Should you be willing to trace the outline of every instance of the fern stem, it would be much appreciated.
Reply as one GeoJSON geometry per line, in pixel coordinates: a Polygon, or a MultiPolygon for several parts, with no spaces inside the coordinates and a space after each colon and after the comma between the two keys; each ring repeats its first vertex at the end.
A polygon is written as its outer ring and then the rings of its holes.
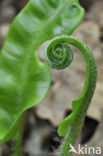
{"type": "Polygon", "coordinates": [[[46,48],[45,53],[46,61],[50,66],[51,67],[55,69],[63,69],[69,66],[72,61],[73,57],[72,51],[70,47],[67,45],[63,43],[65,43],[73,45],[80,50],[84,57],[86,64],[87,64],[86,69],[86,79],[82,93],[74,100],[72,102],[73,112],[62,121],[59,126],[58,131],[58,135],[60,136],[64,136],[66,135],[64,143],[61,151],[61,155],[59,156],[70,156],[71,154],[70,150],[73,145],[74,145],[77,138],[82,127],[85,117],[87,111],[93,96],[95,89],[96,85],[97,73],[97,69],[96,65],[95,60],[92,53],[88,47],[80,40],[74,37],[66,35],[61,35],[63,36],[59,36],[50,41],[47,47],[46,48]]]}
{"type": "Polygon", "coordinates": [[[0,156],[2,156],[2,144],[0,142],[0,156]]]}
{"type": "Polygon", "coordinates": [[[63,143],[61,151],[60,156],[70,156],[72,154],[68,151],[70,150],[69,141],[69,135],[68,133],[65,137],[65,139],[63,143]]]}
{"type": "Polygon", "coordinates": [[[22,156],[22,149],[21,151],[22,147],[22,140],[24,125],[24,114],[22,117],[21,124],[19,130],[16,135],[13,141],[13,148],[12,146],[13,151],[12,156],[22,156]]]}
{"type": "Polygon", "coordinates": [[[73,124],[70,126],[69,125],[68,133],[66,135],[62,145],[61,150],[60,156],[71,156],[72,153],[70,152],[71,148],[71,145],[74,146],[77,138],[79,134],[83,124],[85,116],[85,112],[80,115],[82,115],[81,119],[78,115],[77,117],[77,121],[76,119],[73,124]]]}

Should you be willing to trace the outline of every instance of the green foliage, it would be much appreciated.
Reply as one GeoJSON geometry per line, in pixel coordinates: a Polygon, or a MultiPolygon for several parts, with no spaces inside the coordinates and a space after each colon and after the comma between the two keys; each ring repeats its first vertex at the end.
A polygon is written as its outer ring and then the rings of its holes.
{"type": "Polygon", "coordinates": [[[23,112],[29,108],[39,103],[46,95],[50,85],[51,78],[49,69],[47,65],[40,62],[37,56],[37,51],[41,43],[46,40],[50,39],[58,35],[67,34],[71,34],[77,26],[81,20],[84,14],[84,10],[80,6],[77,0],[30,0],[26,6],[19,15],[15,18],[10,27],[7,37],[0,54],[0,139],[2,143],[12,138],[18,130],[21,124],[21,120],[23,112]]]}
{"type": "Polygon", "coordinates": [[[73,112],[67,117],[63,120],[59,126],[58,130],[58,134],[61,136],[65,136],[67,133],[67,135],[63,148],[61,155],[62,156],[69,156],[70,144],[74,145],[74,144],[82,126],[87,110],[93,96],[96,84],[97,74],[97,70],[95,61],[92,53],[86,45],[81,41],[71,36],[63,35],[61,36],[59,36],[50,41],[50,42],[47,47],[45,53],[47,63],[51,66],[55,68],[55,67],[60,69],[64,68],[64,66],[71,63],[73,54],[72,55],[72,50],[68,49],[68,45],[64,44],[65,43],[73,45],[77,47],[82,53],[85,59],[87,65],[86,70],[86,78],[87,76],[85,83],[84,88],[81,94],[72,102],[73,112]],[[68,56],[69,54],[70,58],[68,56]],[[66,55],[66,60],[65,58],[66,55]],[[62,47],[61,45],[62,43],[62,47]]]}

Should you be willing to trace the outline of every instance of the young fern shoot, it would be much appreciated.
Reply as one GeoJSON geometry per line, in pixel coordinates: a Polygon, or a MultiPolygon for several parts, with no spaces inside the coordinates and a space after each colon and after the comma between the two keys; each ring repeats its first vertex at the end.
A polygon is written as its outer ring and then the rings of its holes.
{"type": "Polygon", "coordinates": [[[55,69],[63,69],[68,66],[72,62],[73,58],[73,54],[72,49],[66,44],[70,44],[73,45],[79,49],[82,53],[85,59],[87,65],[86,70],[86,79],[85,83],[84,88],[81,94],[72,102],[73,112],[60,123],[58,130],[58,135],[60,136],[64,136],[66,135],[65,139],[61,152],[60,156],[69,156],[72,154],[68,151],[70,151],[70,145],[74,145],[80,131],[82,127],[85,117],[87,110],[93,96],[95,89],[96,85],[97,71],[96,64],[92,53],[89,49],[83,42],[78,39],[71,36],[63,35],[61,36],[59,36],[50,41],[50,42],[46,48],[45,52],[45,56],[47,64],[51,67],[55,69]]]}

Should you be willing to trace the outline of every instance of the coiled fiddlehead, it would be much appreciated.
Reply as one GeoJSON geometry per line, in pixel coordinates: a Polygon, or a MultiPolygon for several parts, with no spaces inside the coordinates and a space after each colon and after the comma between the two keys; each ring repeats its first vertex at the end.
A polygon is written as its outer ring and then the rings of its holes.
{"type": "Polygon", "coordinates": [[[52,45],[52,41],[49,45],[47,50],[46,51],[45,55],[46,61],[48,64],[50,66],[55,69],[56,69],[60,70],[65,68],[68,67],[71,62],[72,62],[73,58],[73,54],[72,49],[68,46],[62,43],[56,44],[57,45],[52,45]]]}
{"type": "Polygon", "coordinates": [[[52,40],[50,42],[46,48],[45,53],[46,62],[52,67],[55,69],[63,69],[69,65],[72,61],[73,55],[71,48],[66,45],[65,43],[73,45],[77,47],[82,53],[85,59],[87,65],[86,70],[86,79],[85,83],[84,88],[81,94],[72,102],[73,112],[61,122],[59,126],[58,131],[59,136],[65,136],[66,134],[66,138],[62,149],[61,156],[67,156],[71,154],[69,152],[70,148],[70,144],[74,145],[76,139],[78,135],[83,124],[84,119],[89,105],[93,96],[96,84],[97,73],[96,64],[92,53],[86,45],[81,41],[71,36],[64,35],[55,38],[52,40]]]}

